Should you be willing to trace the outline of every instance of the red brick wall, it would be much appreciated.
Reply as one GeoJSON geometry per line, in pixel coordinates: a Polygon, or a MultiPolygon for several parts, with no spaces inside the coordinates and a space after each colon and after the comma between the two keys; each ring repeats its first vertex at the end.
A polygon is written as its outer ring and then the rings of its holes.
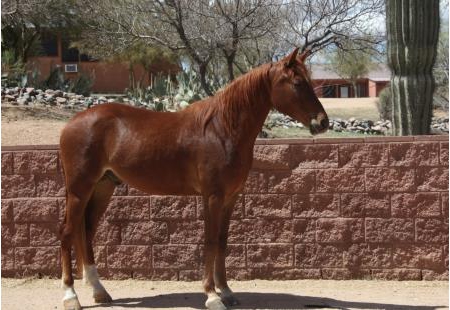
{"type": "MultiPolygon", "coordinates": [[[[368,279],[429,280],[448,279],[448,137],[404,137],[353,139],[260,140],[255,147],[255,161],[243,195],[236,207],[231,225],[227,263],[230,277],[236,279],[300,279],[304,278],[341,279],[368,279]]],[[[107,278],[139,278],[188,280],[199,279],[201,272],[203,227],[199,197],[171,197],[149,196],[126,186],[119,186],[97,233],[95,250],[100,273],[107,278]]],[[[56,146],[2,148],[2,275],[12,277],[40,274],[47,275],[59,275],[60,269],[58,241],[55,234],[64,209],[64,190],[56,146]]]]}

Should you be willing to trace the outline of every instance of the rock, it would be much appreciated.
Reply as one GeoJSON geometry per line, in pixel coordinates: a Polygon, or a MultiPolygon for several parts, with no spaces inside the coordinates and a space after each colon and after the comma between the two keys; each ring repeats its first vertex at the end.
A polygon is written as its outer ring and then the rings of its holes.
{"type": "Polygon", "coordinates": [[[84,105],[88,107],[92,106],[94,102],[94,101],[93,99],[89,97],[90,98],[86,98],[85,102],[84,100],[84,105]]]}
{"type": "Polygon", "coordinates": [[[17,99],[17,103],[20,105],[26,105],[28,101],[28,99],[22,97],[17,99]]]}
{"type": "Polygon", "coordinates": [[[107,98],[103,96],[102,96],[98,98],[98,101],[107,101],[107,98]]]}
{"type": "Polygon", "coordinates": [[[63,97],[63,91],[59,90],[58,90],[54,91],[55,98],[56,97],[63,97]]]}
{"type": "Polygon", "coordinates": [[[348,121],[351,123],[355,122],[356,118],[352,117],[351,117],[348,121]]]}
{"type": "Polygon", "coordinates": [[[54,90],[50,89],[46,89],[45,92],[47,94],[53,94],[56,92],[54,90]]]}
{"type": "Polygon", "coordinates": [[[14,101],[16,100],[15,96],[7,94],[8,95],[6,95],[3,97],[7,100],[6,101],[10,102],[8,101],[14,101]]]}
{"type": "Polygon", "coordinates": [[[36,94],[35,88],[31,87],[29,87],[25,89],[26,93],[30,94],[31,95],[36,94]]]}
{"type": "Polygon", "coordinates": [[[65,104],[67,101],[67,99],[63,97],[57,97],[56,100],[57,103],[60,104],[65,104]]]}
{"type": "Polygon", "coordinates": [[[334,131],[338,132],[342,132],[343,128],[342,127],[340,124],[341,123],[334,123],[333,128],[334,131]]]}
{"type": "Polygon", "coordinates": [[[114,99],[110,98],[112,99],[107,99],[108,104],[109,103],[111,103],[115,102],[115,99],[114,99]]]}

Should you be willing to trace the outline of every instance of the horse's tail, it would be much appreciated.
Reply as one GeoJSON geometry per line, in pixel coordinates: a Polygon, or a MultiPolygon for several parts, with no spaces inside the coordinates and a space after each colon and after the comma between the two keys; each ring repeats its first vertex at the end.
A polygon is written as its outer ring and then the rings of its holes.
{"type": "MultiPolygon", "coordinates": [[[[76,275],[80,278],[82,277],[84,261],[83,257],[85,257],[86,251],[86,231],[85,214],[85,210],[83,210],[82,219],[80,225],[81,226],[73,227],[74,231],[73,238],[72,242],[75,249],[75,256],[76,260],[77,270],[76,275]]],[[[61,237],[65,225],[67,221],[66,214],[63,219],[63,223],[60,226],[60,231],[59,233],[61,237]]],[[[61,168],[64,179],[66,181],[65,169],[64,168],[63,161],[61,161],[61,168]]],[[[66,183],[65,195],[66,201],[65,199],[67,205],[68,195],[67,185],[66,183]]]]}
{"type": "Polygon", "coordinates": [[[77,232],[74,234],[73,245],[74,243],[76,261],[77,269],[77,277],[82,278],[83,274],[84,259],[82,258],[86,257],[87,248],[86,241],[86,220],[85,211],[83,211],[82,219],[80,227],[77,227],[76,230],[77,232]]]}
{"type": "Polygon", "coordinates": [[[80,226],[77,232],[74,236],[74,245],[76,254],[77,272],[78,276],[81,276],[83,270],[83,266],[89,262],[84,262],[84,257],[87,257],[88,246],[87,239],[88,238],[92,239],[100,219],[105,211],[107,206],[116,186],[122,182],[111,172],[108,170],[95,186],[93,191],[83,211],[80,226]]]}

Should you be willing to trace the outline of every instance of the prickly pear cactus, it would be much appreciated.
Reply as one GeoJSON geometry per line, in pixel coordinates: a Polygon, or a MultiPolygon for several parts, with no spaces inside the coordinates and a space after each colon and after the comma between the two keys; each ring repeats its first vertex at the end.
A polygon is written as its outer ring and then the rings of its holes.
{"type": "Polygon", "coordinates": [[[439,0],[386,0],[387,41],[388,63],[392,71],[391,82],[392,97],[393,127],[394,135],[417,135],[429,133],[431,123],[433,94],[435,85],[432,69],[435,62],[439,32],[439,0]]]}

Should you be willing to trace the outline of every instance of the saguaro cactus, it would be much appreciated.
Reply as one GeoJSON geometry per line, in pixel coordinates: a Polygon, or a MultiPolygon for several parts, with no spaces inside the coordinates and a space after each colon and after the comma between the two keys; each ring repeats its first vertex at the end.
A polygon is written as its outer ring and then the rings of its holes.
{"type": "Polygon", "coordinates": [[[439,31],[439,0],[386,0],[387,41],[388,63],[392,72],[391,82],[393,111],[393,129],[395,135],[413,135],[429,133],[432,114],[432,104],[435,85],[432,69],[435,62],[439,31]]]}

